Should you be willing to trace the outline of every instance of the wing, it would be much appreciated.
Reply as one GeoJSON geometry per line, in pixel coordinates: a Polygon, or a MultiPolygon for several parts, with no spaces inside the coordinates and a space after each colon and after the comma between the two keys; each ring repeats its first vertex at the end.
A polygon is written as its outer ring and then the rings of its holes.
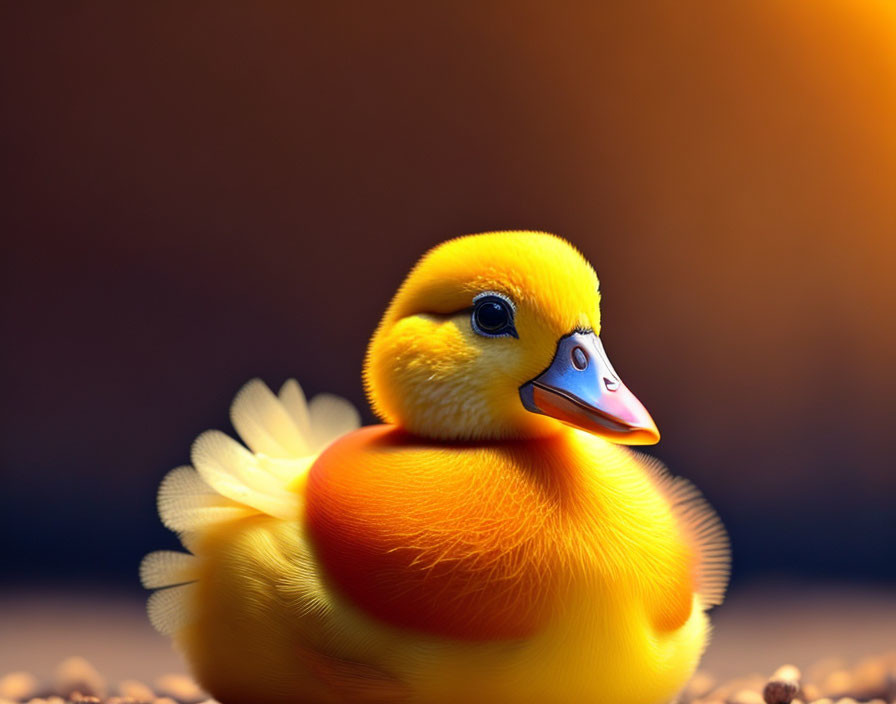
{"type": "MultiPolygon", "coordinates": [[[[357,428],[360,423],[359,415],[351,403],[327,393],[314,397],[309,404],[296,380],[288,380],[276,395],[258,379],[249,382],[239,391],[231,407],[231,421],[246,447],[222,432],[211,430],[200,435],[192,445],[191,457],[193,465],[175,468],[162,480],[158,495],[158,509],[163,524],[177,533],[188,552],[207,533],[224,524],[256,515],[267,515],[289,520],[300,516],[304,482],[309,468],[320,451],[337,438],[357,428]]],[[[187,603],[198,578],[199,561],[192,554],[158,550],[145,556],[139,573],[144,587],[157,590],[149,598],[148,609],[151,622],[162,633],[173,634],[188,622],[187,603]]]]}
{"type": "Polygon", "coordinates": [[[686,479],[671,475],[663,464],[657,460],[641,453],[636,454],[650,477],[669,503],[683,535],[692,548],[696,561],[693,571],[696,591],[705,610],[723,602],[730,574],[730,546],[727,533],[719,517],[696,486],[686,479]]]}

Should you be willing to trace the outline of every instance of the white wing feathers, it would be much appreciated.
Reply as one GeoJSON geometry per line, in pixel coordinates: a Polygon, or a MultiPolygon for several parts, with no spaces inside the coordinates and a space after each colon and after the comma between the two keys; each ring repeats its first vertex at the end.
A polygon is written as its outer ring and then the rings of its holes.
{"type": "Polygon", "coordinates": [[[237,394],[231,407],[230,418],[240,437],[254,453],[280,458],[295,458],[312,454],[308,441],[311,435],[309,414],[304,394],[295,381],[286,382],[278,399],[261,380],[254,380],[247,383],[237,394]],[[290,406],[296,408],[293,414],[284,402],[284,396],[290,399],[290,406]]]}
{"type": "Polygon", "coordinates": [[[333,440],[358,428],[360,424],[360,417],[356,409],[344,399],[333,394],[321,393],[312,399],[309,406],[311,424],[310,429],[310,449],[316,455],[323,451],[333,440]]]}
{"type": "MultiPolygon", "coordinates": [[[[158,509],[163,524],[178,534],[188,551],[198,535],[214,526],[255,515],[264,514],[287,520],[298,519],[302,500],[295,488],[318,454],[335,439],[359,427],[360,415],[347,400],[328,394],[318,395],[308,404],[301,388],[295,380],[288,380],[276,396],[261,380],[255,379],[246,384],[235,397],[230,414],[233,425],[249,449],[220,431],[207,431],[197,438],[191,449],[192,466],[181,466],[168,473],[161,483],[158,494],[158,509]]],[[[150,597],[148,606],[151,623],[161,632],[171,634],[185,623],[185,600],[198,576],[198,560],[193,555],[168,551],[157,551],[145,556],[140,568],[141,580],[145,588],[160,589],[150,597]]]]}

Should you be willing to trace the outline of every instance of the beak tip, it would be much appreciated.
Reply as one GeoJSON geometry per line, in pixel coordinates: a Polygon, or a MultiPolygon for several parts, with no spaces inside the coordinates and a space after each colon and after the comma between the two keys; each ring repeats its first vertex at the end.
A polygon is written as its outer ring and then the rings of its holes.
{"type": "Polygon", "coordinates": [[[653,427],[635,430],[632,434],[633,435],[632,442],[628,443],[622,443],[626,444],[647,446],[657,444],[660,440],[661,436],[655,425],[653,427]]]}

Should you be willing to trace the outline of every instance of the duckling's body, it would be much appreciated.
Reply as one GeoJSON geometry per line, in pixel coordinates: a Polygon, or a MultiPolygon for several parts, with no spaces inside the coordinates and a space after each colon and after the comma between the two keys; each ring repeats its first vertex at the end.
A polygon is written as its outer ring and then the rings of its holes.
{"type": "MultiPolygon", "coordinates": [[[[597,436],[528,413],[515,426],[504,417],[505,398],[469,410],[484,424],[491,413],[502,413],[501,430],[492,436],[445,439],[418,417],[416,424],[402,422],[401,415],[428,396],[378,410],[395,423],[341,433],[352,424],[345,409],[331,431],[315,429],[297,386],[286,386],[278,398],[256,381],[237,398],[232,415],[252,454],[220,434],[195,447],[196,478],[181,469],[159,496],[165,522],[181,532],[193,556],[151,558],[143,571],[148,586],[184,585],[162,590],[150,610],[156,624],[174,635],[200,682],[225,704],[373,702],[519,704],[589,703],[648,704],[668,701],[690,676],[705,646],[709,624],[703,610],[721,600],[726,579],[727,549],[722,525],[689,482],[671,478],[656,462],[597,436]],[[312,436],[324,450],[314,457],[312,436]]],[[[368,361],[368,385],[375,388],[391,373],[429,374],[428,393],[458,372],[445,362],[424,370],[430,362],[406,351],[418,338],[404,330],[384,365],[368,361]]],[[[535,393],[520,389],[526,408],[548,409],[569,423],[579,407],[552,405],[558,363],[568,363],[563,342],[549,369],[537,377],[535,393]]],[[[437,349],[455,349],[473,334],[431,307],[414,326],[440,326],[437,349]]],[[[489,341],[488,354],[536,335],[518,309],[514,340],[489,341]]],[[[629,420],[608,420],[604,403],[591,413],[613,438],[626,422],[639,432],[654,432],[629,420]]],[[[549,366],[544,355],[517,363],[525,368],[515,386],[549,366]]],[[[578,346],[591,344],[577,331],[570,339],[578,346]]],[[[481,353],[470,354],[464,363],[481,363],[481,353]]]]}
{"type": "Polygon", "coordinates": [[[312,466],[306,492],[306,525],[325,573],[352,602],[385,622],[443,637],[470,640],[528,638],[551,621],[570,587],[588,591],[606,581],[642,592],[645,614],[658,629],[676,629],[688,619],[695,587],[692,571],[696,560],[692,547],[683,538],[669,505],[633,454],[571,429],[548,439],[460,445],[447,454],[439,443],[427,443],[388,426],[372,426],[337,441],[312,466]]]}

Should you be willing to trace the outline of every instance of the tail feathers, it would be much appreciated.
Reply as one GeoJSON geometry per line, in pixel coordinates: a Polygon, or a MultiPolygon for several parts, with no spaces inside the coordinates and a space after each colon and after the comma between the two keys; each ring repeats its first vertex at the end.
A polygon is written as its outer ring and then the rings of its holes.
{"type": "MultiPolygon", "coordinates": [[[[301,507],[300,487],[317,454],[337,438],[359,427],[360,415],[348,401],[328,394],[317,395],[309,404],[296,380],[287,380],[277,396],[258,379],[249,382],[239,391],[231,407],[231,419],[238,434],[249,449],[220,431],[208,431],[196,438],[191,451],[192,466],[177,467],[165,476],[158,491],[158,509],[163,525],[178,533],[185,548],[193,553],[199,536],[216,526],[260,514],[291,520],[299,518],[301,507]]],[[[149,599],[149,616],[154,626],[163,633],[174,633],[185,625],[188,611],[185,605],[198,577],[198,559],[189,554],[161,551],[148,554],[140,567],[141,580],[146,588],[159,589],[149,599]]]]}

